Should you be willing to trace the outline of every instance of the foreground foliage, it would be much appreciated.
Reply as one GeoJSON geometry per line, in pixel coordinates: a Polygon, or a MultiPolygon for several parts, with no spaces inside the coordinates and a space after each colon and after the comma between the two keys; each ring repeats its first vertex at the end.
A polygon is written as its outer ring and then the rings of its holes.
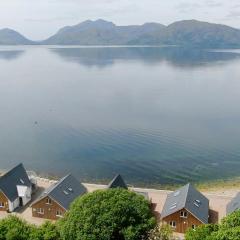
{"type": "Polygon", "coordinates": [[[127,190],[121,189],[113,189],[109,190],[103,190],[90,193],[76,200],[72,205],[68,213],[60,223],[60,232],[63,240],[77,240],[75,239],[84,240],[136,240],[147,239],[148,232],[155,226],[155,220],[152,215],[149,203],[141,196],[127,190]]]}
{"type": "Polygon", "coordinates": [[[240,238],[240,211],[236,211],[223,219],[220,224],[212,225],[214,224],[203,225],[199,227],[195,230],[189,230],[186,234],[186,240],[239,240],[240,238]]]}
{"type": "Polygon", "coordinates": [[[154,229],[150,231],[149,235],[148,240],[171,240],[175,239],[173,237],[173,233],[172,229],[169,225],[165,225],[161,224],[159,225],[157,225],[154,229]]]}
{"type": "Polygon", "coordinates": [[[0,221],[0,240],[59,240],[59,234],[56,225],[49,222],[47,222],[40,227],[36,227],[35,225],[28,224],[27,222],[15,216],[12,215],[0,221]]]}
{"type": "Polygon", "coordinates": [[[144,197],[123,189],[113,189],[111,190],[104,190],[91,193],[77,199],[72,205],[65,217],[56,223],[46,222],[42,225],[38,227],[30,224],[14,215],[12,215],[0,221],[0,240],[146,240],[149,236],[149,231],[151,237],[155,236],[156,238],[148,238],[151,240],[170,240],[166,237],[171,234],[167,228],[153,228],[157,225],[155,219],[152,215],[149,202],[144,199],[144,197]]]}

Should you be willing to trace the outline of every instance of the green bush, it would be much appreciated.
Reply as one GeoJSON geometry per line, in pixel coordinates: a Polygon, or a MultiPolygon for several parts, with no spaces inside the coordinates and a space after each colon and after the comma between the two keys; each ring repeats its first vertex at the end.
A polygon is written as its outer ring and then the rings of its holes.
{"type": "Polygon", "coordinates": [[[29,224],[25,221],[13,215],[10,215],[10,216],[4,219],[0,220],[0,240],[60,240],[60,236],[56,225],[50,222],[45,223],[39,227],[29,224]]]}
{"type": "Polygon", "coordinates": [[[239,240],[240,238],[240,211],[238,210],[229,215],[222,220],[220,224],[215,225],[211,224],[207,225],[203,225],[199,227],[195,230],[189,230],[186,234],[185,239],[188,240],[239,240]]]}
{"type": "Polygon", "coordinates": [[[57,225],[48,221],[45,222],[45,223],[38,228],[33,229],[32,234],[31,232],[30,239],[33,240],[58,240],[60,239],[60,235],[58,229],[57,230],[57,225]]]}
{"type": "Polygon", "coordinates": [[[206,224],[208,225],[202,225],[198,227],[195,229],[189,229],[186,234],[185,237],[186,240],[210,240],[212,239],[211,236],[212,233],[218,231],[218,225],[210,224],[206,224]]]}
{"type": "Polygon", "coordinates": [[[10,216],[0,221],[0,240],[28,240],[30,239],[30,235],[35,229],[34,230],[35,227],[26,223],[26,222],[15,216],[10,216]]]}
{"type": "Polygon", "coordinates": [[[137,240],[146,239],[149,231],[154,227],[156,223],[151,211],[149,203],[141,196],[127,190],[121,189],[111,189],[107,190],[96,191],[85,195],[75,200],[71,207],[69,212],[65,216],[59,223],[61,236],[63,240],[137,240]]]}

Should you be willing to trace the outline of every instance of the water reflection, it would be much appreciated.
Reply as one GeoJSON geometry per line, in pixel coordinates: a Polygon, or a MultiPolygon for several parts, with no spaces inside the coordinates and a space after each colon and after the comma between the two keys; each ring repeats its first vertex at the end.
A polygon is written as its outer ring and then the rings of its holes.
{"type": "Polygon", "coordinates": [[[10,50],[0,50],[0,59],[6,60],[11,61],[9,60],[14,60],[20,57],[24,54],[25,51],[21,50],[15,50],[17,51],[13,50],[14,51],[10,50]]]}
{"type": "Polygon", "coordinates": [[[67,61],[75,62],[85,66],[92,67],[92,66],[103,67],[113,65],[116,61],[121,60],[127,61],[134,60],[142,61],[147,64],[154,64],[160,63],[166,61],[170,64],[180,67],[193,68],[191,67],[207,66],[212,63],[213,64],[225,62],[240,58],[240,53],[236,52],[221,52],[211,51],[196,49],[192,49],[173,47],[108,47],[82,48],[84,47],[75,48],[52,48],[51,50],[58,55],[67,61]]]}

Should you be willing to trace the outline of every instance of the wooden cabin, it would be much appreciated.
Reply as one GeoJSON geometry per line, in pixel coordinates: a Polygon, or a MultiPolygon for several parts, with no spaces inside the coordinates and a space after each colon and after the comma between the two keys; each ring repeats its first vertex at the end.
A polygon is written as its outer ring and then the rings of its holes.
{"type": "Polygon", "coordinates": [[[32,184],[23,165],[24,164],[20,164],[15,167],[2,176],[0,178],[0,211],[2,211],[13,212],[16,208],[24,206],[31,200],[32,192],[32,184]]]}
{"type": "Polygon", "coordinates": [[[54,184],[45,191],[43,193],[31,206],[32,208],[32,216],[35,217],[47,219],[52,220],[56,220],[64,216],[65,212],[68,211],[71,204],[76,198],[86,193],[87,191],[85,187],[74,177],[70,174],[63,178],[55,184],[54,184]]]}
{"type": "Polygon", "coordinates": [[[201,193],[194,188],[191,184],[188,184],[183,187],[168,195],[165,203],[163,209],[161,216],[161,220],[165,223],[170,225],[174,231],[180,233],[184,233],[190,228],[194,229],[198,226],[202,224],[207,224],[209,216],[209,200],[201,193]]]}

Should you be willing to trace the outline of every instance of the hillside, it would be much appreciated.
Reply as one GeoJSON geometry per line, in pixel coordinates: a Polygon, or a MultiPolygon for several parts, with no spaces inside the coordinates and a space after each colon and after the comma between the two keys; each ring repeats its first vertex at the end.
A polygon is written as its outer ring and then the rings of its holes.
{"type": "Polygon", "coordinates": [[[48,39],[42,42],[45,44],[73,45],[124,45],[140,37],[145,34],[152,34],[160,32],[164,27],[163,25],[155,23],[149,23],[139,26],[135,25],[129,26],[116,26],[114,23],[105,21],[100,19],[101,20],[93,21],[88,20],[77,25],[69,27],[65,27],[61,29],[54,35],[48,39]]]}
{"type": "Polygon", "coordinates": [[[13,30],[5,28],[5,29],[0,30],[0,45],[26,45],[33,44],[35,43],[29,40],[19,33],[13,30]]]}
{"type": "Polygon", "coordinates": [[[147,44],[151,45],[160,44],[174,45],[189,46],[194,46],[204,48],[234,48],[240,46],[240,30],[232,28],[228,26],[217,24],[215,24],[193,20],[186,20],[173,23],[168,26],[160,32],[154,35],[150,34],[147,34],[138,38],[131,42],[131,44],[147,44]]]}

